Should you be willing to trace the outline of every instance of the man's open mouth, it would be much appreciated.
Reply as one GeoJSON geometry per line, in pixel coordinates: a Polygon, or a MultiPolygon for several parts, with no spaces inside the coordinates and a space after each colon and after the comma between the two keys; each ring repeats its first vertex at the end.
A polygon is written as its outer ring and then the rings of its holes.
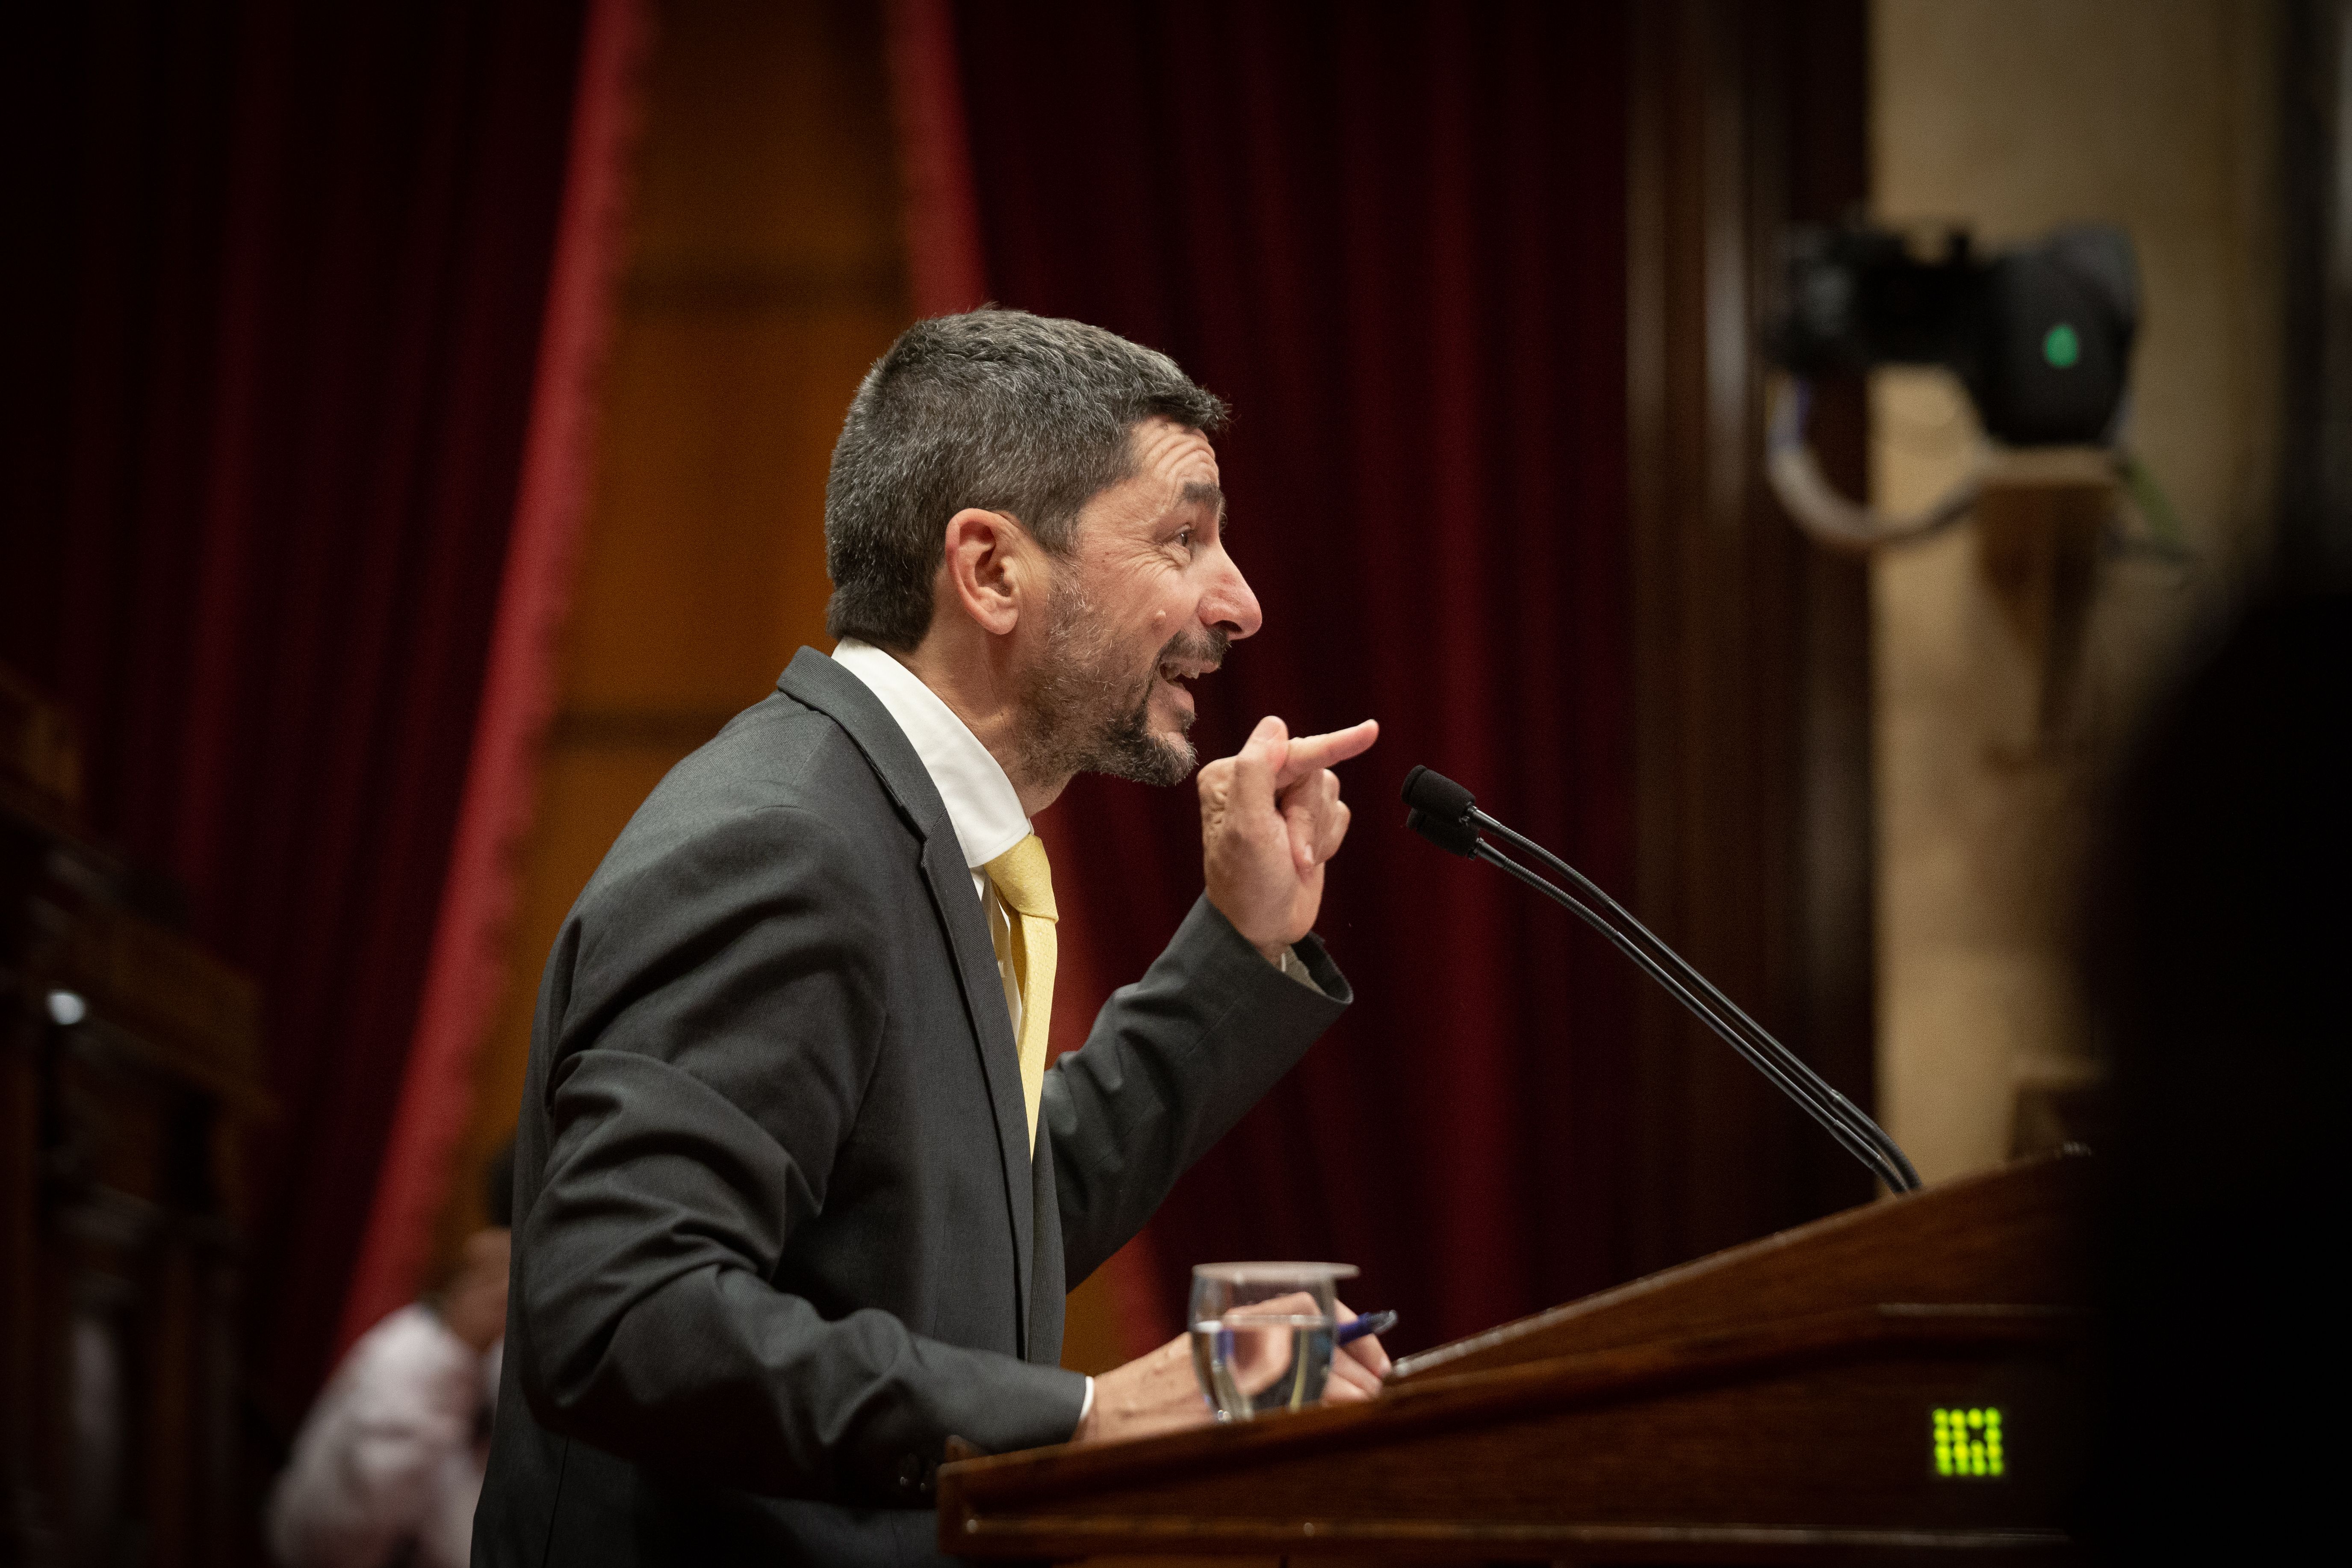
{"type": "Polygon", "coordinates": [[[1158,673],[1160,679],[1171,685],[1181,688],[1188,682],[1214,670],[1218,667],[1213,663],[1196,661],[1163,661],[1158,667],[1158,673]]]}

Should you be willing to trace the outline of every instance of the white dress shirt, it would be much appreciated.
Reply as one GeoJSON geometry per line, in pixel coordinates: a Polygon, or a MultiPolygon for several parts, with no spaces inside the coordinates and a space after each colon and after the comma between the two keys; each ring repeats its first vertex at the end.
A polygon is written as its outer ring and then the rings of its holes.
{"type": "Polygon", "coordinates": [[[897,658],[874,646],[850,637],[840,642],[832,658],[863,682],[885,706],[910,742],[942,799],[982,903],[999,963],[1000,978],[1016,1040],[1020,1034],[1023,1011],[1018,985],[1009,961],[1010,920],[985,869],[987,863],[1014,847],[1034,830],[1013,786],[994,757],[946,703],[897,658]]]}

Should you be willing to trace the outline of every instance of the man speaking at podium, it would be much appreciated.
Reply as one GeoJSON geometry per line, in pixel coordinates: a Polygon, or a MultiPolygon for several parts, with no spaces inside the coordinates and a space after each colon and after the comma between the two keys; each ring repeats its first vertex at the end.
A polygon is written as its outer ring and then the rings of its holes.
{"type": "MultiPolygon", "coordinates": [[[[935,1555],[929,1480],[950,1435],[991,1451],[1139,1435],[1204,1418],[1181,1341],[1093,1381],[1058,1368],[1065,1293],[1138,1230],[1173,1183],[1297,1060],[1351,998],[1310,928],[1349,816],[1329,767],[1372,744],[1374,725],[1294,740],[1273,717],[1199,777],[1206,889],[1154,965],[1105,1005],[1084,1048],[1046,1068],[1057,915],[1045,849],[1029,825],[1080,770],[1172,785],[1192,773],[1191,683],[1260,626],[1259,605],[1224,547],[1214,433],[1224,409],[1163,356],[1081,324],[994,310],[918,323],[873,368],[854,400],[834,457],[825,505],[834,657],[803,648],[769,695],[670,773],[633,817],[567,917],[545,968],[520,1117],[509,1352],[473,1552],[478,1564],[905,1563],[935,1555]]],[[[1334,1369],[1332,1398],[1364,1397],[1387,1364],[1376,1344],[1334,1369]]]]}

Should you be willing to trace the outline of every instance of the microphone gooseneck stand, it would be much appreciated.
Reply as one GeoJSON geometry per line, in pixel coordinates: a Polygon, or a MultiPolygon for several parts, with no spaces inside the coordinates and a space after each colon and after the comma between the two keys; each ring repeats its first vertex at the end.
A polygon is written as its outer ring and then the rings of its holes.
{"type": "Polygon", "coordinates": [[[1922,1184],[1909,1160],[1884,1130],[1755,1021],[1602,889],[1552,852],[1476,807],[1472,792],[1423,766],[1415,766],[1402,787],[1410,827],[1449,853],[1490,863],[1562,905],[1601,934],[1828,1131],[1833,1139],[1895,1194],[1915,1191],[1922,1184]],[[1553,868],[1592,902],[1589,904],[1500,850],[1486,837],[1491,833],[1553,868]]]}

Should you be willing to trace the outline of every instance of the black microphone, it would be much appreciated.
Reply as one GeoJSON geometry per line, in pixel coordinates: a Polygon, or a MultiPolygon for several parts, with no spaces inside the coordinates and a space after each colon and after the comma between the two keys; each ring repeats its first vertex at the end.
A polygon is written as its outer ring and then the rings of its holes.
{"type": "Polygon", "coordinates": [[[1600,932],[1823,1127],[1845,1149],[1896,1193],[1916,1190],[1922,1184],[1908,1159],[1883,1129],[1745,1013],[1607,893],[1559,857],[1477,808],[1470,790],[1421,764],[1408,773],[1402,794],[1410,809],[1406,826],[1451,854],[1486,860],[1560,903],[1600,932]],[[1487,828],[1552,866],[1615,919],[1612,920],[1486,842],[1481,831],[1487,828]]]}
{"type": "Polygon", "coordinates": [[[1402,792],[1409,809],[1406,826],[1447,852],[1464,858],[1474,858],[1480,838],[1477,827],[1468,816],[1475,803],[1469,792],[1423,765],[1415,765],[1406,776],[1402,792]]]}
{"type": "Polygon", "coordinates": [[[1402,793],[1409,809],[1407,826],[1451,854],[1474,858],[1479,840],[1478,828],[1470,816],[1475,802],[1469,791],[1423,765],[1415,765],[1405,778],[1402,793]]]}
{"type": "Polygon", "coordinates": [[[1402,798],[1409,807],[1441,821],[1471,826],[1475,798],[1470,790],[1424,765],[1417,764],[1406,774],[1402,790],[1402,798]]]}

